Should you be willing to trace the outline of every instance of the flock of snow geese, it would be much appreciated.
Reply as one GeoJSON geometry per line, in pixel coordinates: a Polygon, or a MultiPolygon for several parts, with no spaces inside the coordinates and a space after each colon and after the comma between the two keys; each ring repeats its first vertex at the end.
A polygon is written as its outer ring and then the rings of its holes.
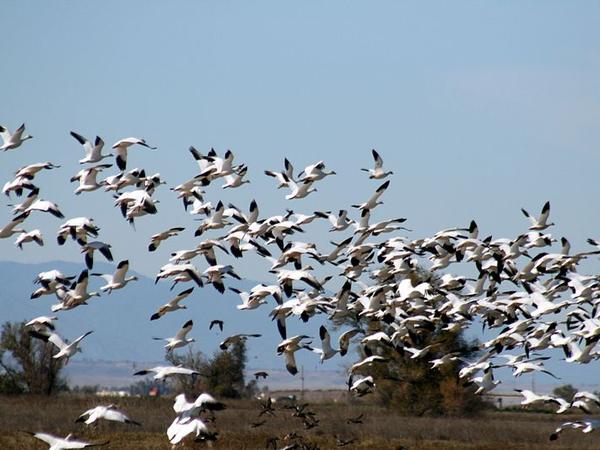
{"type": "MultiPolygon", "coordinates": [[[[587,364],[598,358],[600,275],[588,275],[578,272],[583,261],[600,253],[600,243],[589,238],[590,251],[573,253],[568,239],[562,238],[560,251],[549,250],[557,240],[549,232],[550,203],[545,203],[538,218],[522,209],[531,226],[513,239],[482,238],[475,220],[467,226],[442,230],[427,238],[410,239],[400,234],[406,219],[399,217],[374,223],[370,220],[390,184],[381,156],[373,149],[374,168],[363,168],[370,180],[381,180],[369,198],[346,209],[299,214],[287,209],[283,215],[261,217],[257,200],[251,202],[248,213],[233,205],[205,200],[207,186],[220,181],[222,189],[241,188],[247,181],[248,166],[235,163],[233,151],[220,156],[212,149],[205,155],[191,146],[190,154],[199,167],[197,175],[169,189],[191,215],[201,220],[193,234],[198,241],[195,247],[172,252],[169,261],[157,272],[156,281],[169,279],[173,284],[192,284],[151,315],[152,321],[185,307],[184,301],[197,288],[211,287],[223,294],[227,288],[240,295],[239,311],[271,307],[269,314],[282,339],[276,349],[290,374],[297,374],[295,352],[304,350],[316,353],[321,362],[347,353],[354,343],[362,359],[349,368],[348,391],[360,397],[377,389],[377,367],[399,358],[426,359],[434,371],[451,364],[460,365],[460,380],[477,385],[477,394],[485,394],[499,385],[493,371],[511,369],[514,376],[537,372],[555,376],[544,367],[544,350],[563,349],[566,363],[587,364]],[[247,292],[228,285],[241,278],[233,265],[218,264],[219,254],[228,254],[237,259],[252,251],[269,264],[268,273],[275,277],[273,284],[259,284],[247,292]],[[457,354],[441,354],[435,350],[442,331],[456,333],[481,323],[494,337],[481,344],[479,355],[473,360],[457,354]],[[311,333],[287,337],[286,322],[295,316],[310,326],[311,317],[324,316],[337,328],[344,327],[334,348],[327,326],[319,326],[320,347],[313,346],[311,333]],[[295,240],[313,221],[329,221],[331,233],[343,235],[327,249],[318,249],[315,243],[295,240]],[[334,274],[321,279],[311,264],[331,270],[334,274]],[[451,274],[450,269],[455,265],[475,278],[451,274]],[[202,255],[208,266],[202,272],[193,261],[202,255]],[[340,290],[325,289],[326,283],[338,284],[340,290]],[[215,231],[213,238],[205,238],[207,233],[215,231]]],[[[148,176],[143,168],[127,170],[128,152],[134,148],[155,149],[142,139],[132,137],[119,140],[112,146],[113,153],[103,153],[104,143],[99,136],[92,142],[76,132],[70,132],[86,153],[79,163],[84,166],[70,181],[79,183],[74,193],[80,195],[101,189],[112,192],[114,204],[129,223],[159,212],[154,194],[165,182],[158,173],[148,176]],[[119,172],[100,180],[99,175],[114,166],[106,161],[114,157],[119,172]]],[[[75,276],[52,270],[38,274],[31,299],[53,294],[58,300],[51,312],[67,311],[87,303],[101,293],[88,291],[88,276],[101,276],[106,283],[100,290],[105,293],[124,288],[138,278],[128,275],[129,260],[119,261],[113,274],[92,273],[95,255],[113,261],[110,244],[97,240],[100,230],[91,217],[73,217],[58,227],[57,244],[79,244],[86,268],[75,276]]],[[[12,208],[12,219],[0,229],[0,238],[16,237],[16,246],[45,245],[41,230],[23,230],[35,214],[48,213],[62,220],[64,216],[57,204],[41,198],[41,189],[34,183],[37,174],[61,167],[48,161],[19,168],[12,179],[3,184],[3,193],[24,199],[12,208]]],[[[201,414],[225,407],[205,392],[190,404],[182,393],[176,397],[174,408],[177,416],[166,433],[170,442],[177,445],[190,435],[198,440],[216,438],[201,414]]],[[[285,158],[283,170],[264,170],[264,174],[277,180],[277,189],[288,189],[285,199],[292,201],[310,196],[323,179],[337,175],[321,161],[306,167],[296,175],[292,163],[285,158]]],[[[56,316],[41,316],[27,322],[31,335],[56,345],[55,358],[72,358],[92,330],[69,342],[55,331],[56,316]]],[[[571,401],[522,389],[523,405],[548,403],[558,405],[557,413],[579,409],[587,413],[600,404],[598,395],[579,391],[571,401]]],[[[93,407],[76,420],[90,424],[101,419],[140,425],[113,405],[93,407]]],[[[201,376],[195,369],[179,366],[160,366],[141,370],[134,375],[154,374],[156,381],[175,376],[201,376]]],[[[80,441],[70,436],[63,439],[45,433],[31,433],[57,450],[106,444],[80,441]]],[[[4,151],[15,151],[30,138],[23,125],[13,133],[0,126],[4,151]]],[[[167,353],[191,344],[192,320],[188,320],[174,336],[165,340],[167,353]]],[[[148,251],[153,252],[185,231],[185,227],[174,227],[149,236],[148,251]]],[[[568,427],[589,433],[599,426],[594,419],[563,423],[551,436],[553,440],[568,427]]],[[[236,342],[262,336],[256,332],[231,335],[220,344],[224,351],[236,342]]]]}

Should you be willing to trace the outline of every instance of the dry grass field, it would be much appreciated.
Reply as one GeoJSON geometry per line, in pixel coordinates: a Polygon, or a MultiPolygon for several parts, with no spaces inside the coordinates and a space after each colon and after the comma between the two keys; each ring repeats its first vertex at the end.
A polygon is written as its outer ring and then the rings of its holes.
{"type": "MultiPolygon", "coordinates": [[[[345,402],[310,403],[309,409],[316,413],[319,425],[309,430],[304,428],[301,420],[292,416],[292,410],[277,407],[275,415],[258,418],[259,407],[257,401],[228,401],[226,410],[219,413],[211,428],[219,432],[219,439],[211,446],[216,449],[264,449],[269,437],[279,437],[279,449],[293,442],[282,439],[287,434],[294,431],[306,441],[322,449],[338,448],[335,435],[346,440],[355,438],[355,443],[342,447],[348,449],[516,449],[600,449],[600,433],[587,435],[573,431],[564,432],[557,442],[549,442],[548,435],[562,421],[576,418],[572,416],[513,412],[486,412],[475,418],[426,418],[404,417],[387,410],[361,402],[351,405],[345,402]],[[347,424],[346,419],[363,413],[363,424],[347,424]],[[267,423],[257,428],[251,428],[249,424],[264,419],[267,423]]],[[[109,448],[124,450],[154,450],[171,448],[166,438],[165,430],[174,418],[171,398],[111,398],[60,396],[54,398],[21,396],[23,397],[0,397],[0,449],[34,450],[47,448],[44,444],[18,430],[43,431],[64,436],[72,432],[78,437],[94,440],[110,440],[109,448]],[[74,419],[83,411],[98,404],[112,403],[119,404],[133,419],[143,423],[142,427],[103,422],[97,429],[86,429],[83,424],[74,423],[74,419]]],[[[184,448],[206,448],[208,444],[191,442],[184,448]]]]}

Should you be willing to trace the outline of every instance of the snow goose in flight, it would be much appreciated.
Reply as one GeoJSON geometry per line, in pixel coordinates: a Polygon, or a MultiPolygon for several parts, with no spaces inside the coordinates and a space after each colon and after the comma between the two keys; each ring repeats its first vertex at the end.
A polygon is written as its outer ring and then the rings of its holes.
{"type": "Polygon", "coordinates": [[[87,292],[88,282],[88,270],[83,270],[80,274],[77,281],[71,289],[67,290],[64,287],[60,286],[56,289],[56,295],[62,301],[56,305],[52,305],[52,312],[71,309],[83,304],[87,304],[87,300],[94,296],[100,296],[100,294],[96,292],[87,292]]]}
{"type": "Polygon", "coordinates": [[[54,321],[58,320],[58,317],[54,316],[40,316],[31,320],[25,324],[25,327],[30,327],[34,330],[39,332],[47,329],[51,330],[55,330],[54,321]]]}
{"type": "Polygon", "coordinates": [[[369,169],[363,168],[361,170],[369,173],[369,178],[372,179],[376,179],[376,180],[385,178],[389,175],[393,175],[392,171],[385,172],[383,168],[383,161],[381,157],[378,152],[374,149],[372,149],[372,154],[374,161],[375,165],[373,169],[369,169]]]}
{"type": "Polygon", "coordinates": [[[174,349],[183,347],[195,341],[194,337],[189,339],[188,340],[187,335],[193,327],[193,321],[189,319],[177,333],[174,337],[166,338],[152,338],[158,340],[163,340],[167,342],[167,343],[164,347],[168,353],[172,352],[174,349]]]}
{"type": "Polygon", "coordinates": [[[12,213],[15,214],[22,213],[30,206],[36,201],[39,195],[39,188],[36,187],[30,191],[27,196],[25,200],[19,204],[15,205],[11,204],[8,206],[13,206],[12,213]]]}
{"type": "Polygon", "coordinates": [[[105,274],[93,273],[90,275],[102,277],[105,280],[107,284],[101,287],[100,290],[104,292],[108,291],[109,295],[114,290],[120,289],[126,286],[129,282],[138,280],[138,277],[134,275],[135,276],[126,277],[126,274],[129,268],[129,260],[123,260],[118,263],[117,268],[114,274],[105,274]]]}
{"type": "Polygon", "coordinates": [[[260,334],[246,334],[242,333],[240,334],[236,334],[228,337],[223,341],[219,344],[220,350],[228,350],[230,346],[234,345],[241,342],[245,342],[249,337],[253,337],[257,338],[263,336],[260,334]]]}
{"type": "Polygon", "coordinates": [[[345,332],[338,338],[338,342],[340,349],[340,355],[343,356],[347,353],[351,339],[357,334],[362,332],[362,329],[355,328],[345,332]]]}
{"type": "Polygon", "coordinates": [[[32,330],[28,332],[31,336],[53,344],[59,349],[59,352],[53,355],[54,360],[55,359],[65,358],[65,365],[69,363],[69,358],[81,351],[79,344],[85,337],[93,333],[93,331],[89,331],[75,339],[73,342],[66,342],[55,332],[41,331],[43,332],[32,330]]]}
{"type": "Polygon", "coordinates": [[[235,172],[231,174],[225,175],[225,184],[221,185],[223,189],[230,188],[236,188],[242,186],[243,184],[250,183],[250,180],[244,180],[245,175],[246,176],[248,168],[244,165],[239,169],[235,172]]]}
{"type": "MultiPolygon", "coordinates": [[[[358,371],[361,371],[372,366],[373,364],[378,363],[383,363],[389,361],[389,359],[381,356],[375,355],[370,355],[365,358],[352,366],[350,369],[350,374],[353,374],[358,371]]],[[[366,349],[369,347],[365,347],[365,351],[366,349]]]]}
{"type": "Polygon", "coordinates": [[[59,228],[57,239],[58,245],[63,245],[69,235],[81,245],[85,245],[87,241],[87,236],[98,237],[99,228],[93,223],[93,218],[77,217],[68,220],[59,228]]]}
{"type": "Polygon", "coordinates": [[[116,405],[112,404],[108,405],[100,405],[90,409],[81,414],[75,421],[76,423],[83,422],[87,425],[90,425],[101,419],[141,426],[140,423],[131,419],[123,412],[117,409],[116,405]]]}
{"type": "Polygon", "coordinates": [[[258,308],[261,304],[265,304],[268,302],[264,298],[258,297],[253,297],[249,292],[245,292],[235,288],[229,287],[230,290],[238,294],[242,300],[242,304],[235,305],[238,310],[250,310],[258,308]]]}
{"type": "Polygon", "coordinates": [[[90,192],[98,189],[103,185],[97,181],[97,174],[105,169],[112,167],[112,164],[99,164],[97,165],[80,170],[77,174],[73,176],[70,180],[72,182],[78,181],[79,185],[74,192],[77,196],[83,192],[90,192]]]}
{"type": "Polygon", "coordinates": [[[517,392],[523,396],[523,400],[521,401],[520,405],[526,407],[540,403],[554,402],[555,401],[554,397],[547,395],[539,395],[529,390],[523,389],[514,389],[515,392],[517,392]]]}
{"type": "Polygon", "coordinates": [[[36,200],[25,209],[24,213],[29,213],[33,211],[37,211],[49,213],[58,218],[64,218],[64,216],[60,210],[57,204],[49,201],[39,199],[36,200]]]}
{"type": "MultiPolygon", "coordinates": [[[[478,387],[474,394],[484,394],[494,389],[497,385],[501,383],[499,380],[494,380],[492,369],[489,364],[483,371],[484,375],[472,378],[471,382],[477,385],[478,387]]],[[[470,384],[469,382],[465,384],[470,384]]]]}
{"type": "Polygon", "coordinates": [[[204,271],[204,275],[206,275],[208,283],[212,284],[214,288],[222,294],[225,292],[225,287],[223,283],[223,277],[226,275],[230,276],[239,280],[241,280],[241,277],[235,273],[234,269],[232,265],[214,265],[209,267],[204,271]]]}
{"type": "Polygon", "coordinates": [[[11,192],[15,192],[15,193],[19,198],[23,194],[23,190],[26,189],[32,191],[37,189],[35,185],[31,183],[29,179],[25,177],[16,177],[14,180],[6,182],[3,186],[2,191],[6,196],[10,196],[11,192]]]}
{"type": "Polygon", "coordinates": [[[581,420],[572,422],[566,422],[562,424],[550,435],[549,439],[552,441],[558,439],[559,435],[566,429],[580,429],[584,433],[590,433],[596,429],[600,427],[600,420],[590,419],[581,420]]]}
{"type": "Polygon", "coordinates": [[[286,368],[291,375],[296,375],[298,371],[295,359],[295,352],[303,348],[307,348],[307,345],[302,344],[302,340],[306,339],[311,337],[304,335],[298,335],[291,338],[283,340],[277,347],[277,353],[284,356],[285,364],[286,368]]]}
{"type": "Polygon", "coordinates": [[[146,180],[146,174],[144,169],[135,168],[125,172],[121,172],[107,177],[99,183],[104,187],[104,191],[113,191],[117,192],[122,189],[129,186],[134,186],[141,188],[144,184],[146,180]]]}
{"type": "Polygon", "coordinates": [[[48,295],[56,292],[56,289],[61,286],[65,286],[70,285],[71,281],[74,277],[73,276],[67,277],[58,270],[52,270],[50,271],[42,272],[34,279],[34,283],[42,286],[32,293],[30,297],[31,299],[38,298],[43,295],[48,295]]]}
{"type": "Polygon", "coordinates": [[[106,441],[94,443],[76,439],[70,434],[63,438],[58,437],[51,434],[40,432],[35,433],[26,431],[24,432],[50,445],[49,450],[63,450],[87,448],[108,445],[110,441],[106,441]]]}
{"type": "Polygon", "coordinates": [[[24,232],[19,235],[14,243],[22,250],[23,248],[23,244],[31,242],[36,242],[40,247],[44,245],[43,237],[41,232],[39,229],[35,229],[29,232],[24,232]]]}
{"type": "Polygon", "coordinates": [[[171,237],[176,236],[182,231],[186,229],[183,227],[174,227],[165,231],[152,235],[150,243],[147,249],[151,252],[155,251],[159,246],[161,242],[171,237]]]}
{"type": "Polygon", "coordinates": [[[177,417],[168,428],[167,431],[167,436],[170,443],[174,445],[178,444],[188,436],[194,434],[196,441],[209,440],[216,440],[216,433],[211,433],[203,421],[197,417],[181,420],[177,417]]]}
{"type": "Polygon", "coordinates": [[[7,224],[0,228],[0,239],[8,238],[18,233],[26,233],[25,229],[15,228],[20,224],[25,221],[29,214],[27,213],[23,213],[13,218],[8,224],[7,224]]]}
{"type": "Polygon", "coordinates": [[[117,141],[112,147],[116,153],[116,160],[117,166],[120,170],[124,171],[126,169],[127,157],[127,152],[129,147],[136,144],[151,149],[155,149],[158,147],[153,147],[147,144],[145,140],[138,138],[134,137],[130,137],[117,141]]]}
{"type": "Polygon", "coordinates": [[[178,414],[180,419],[197,415],[204,411],[217,411],[225,409],[226,405],[218,401],[211,395],[207,393],[202,393],[192,402],[188,402],[186,398],[185,394],[180,394],[175,397],[175,402],[172,409],[178,414]]]}
{"type": "Polygon", "coordinates": [[[84,158],[78,161],[80,164],[100,162],[103,159],[108,158],[113,156],[113,154],[102,154],[102,150],[104,146],[104,141],[98,136],[96,136],[93,146],[89,140],[75,132],[71,130],[70,135],[78,141],[82,145],[84,150],[86,154],[84,158]]]}
{"type": "Polygon", "coordinates": [[[180,309],[187,309],[186,305],[180,305],[179,303],[193,292],[194,288],[193,287],[179,293],[176,297],[160,307],[156,313],[151,316],[150,320],[156,320],[158,319],[167,313],[180,309]]]}
{"type": "Polygon", "coordinates": [[[532,225],[529,228],[529,230],[534,231],[541,231],[555,224],[553,223],[547,223],[550,211],[550,203],[548,200],[543,206],[541,214],[537,219],[530,215],[525,209],[521,209],[522,213],[529,219],[532,225]]]}
{"type": "Polygon", "coordinates": [[[360,378],[354,382],[352,376],[351,376],[348,383],[349,387],[349,391],[353,393],[355,396],[360,397],[372,393],[376,385],[372,376],[368,376],[360,378]]]}
{"type": "Polygon", "coordinates": [[[14,133],[10,133],[6,127],[0,125],[0,136],[3,140],[3,144],[0,149],[5,151],[15,149],[17,148],[26,140],[33,138],[34,137],[28,134],[23,134],[25,130],[25,124],[22,124],[14,133]]]}
{"type": "Polygon", "coordinates": [[[227,150],[223,158],[216,156],[216,154],[207,158],[212,162],[203,170],[202,170],[198,176],[201,179],[207,180],[209,182],[215,179],[231,175],[234,171],[233,165],[234,155],[231,150],[227,150]]]}
{"type": "Polygon", "coordinates": [[[290,188],[291,192],[284,197],[288,200],[306,198],[310,193],[318,191],[317,189],[312,187],[314,182],[309,180],[296,182],[284,175],[287,182],[287,186],[290,188]]]}
{"type": "Polygon", "coordinates": [[[293,281],[302,281],[311,287],[320,291],[324,290],[322,286],[310,271],[314,268],[307,266],[302,269],[298,270],[278,269],[270,271],[271,272],[277,274],[277,280],[287,297],[291,296],[293,292],[293,281]]]}
{"type": "Polygon", "coordinates": [[[334,214],[330,212],[325,212],[315,211],[315,215],[319,217],[325,218],[329,220],[332,225],[329,231],[343,231],[349,227],[353,222],[353,221],[347,218],[347,210],[341,209],[338,214],[334,214]]]}
{"type": "Polygon", "coordinates": [[[290,181],[294,181],[293,171],[294,169],[292,164],[285,157],[284,162],[285,172],[278,172],[267,170],[263,171],[266,175],[277,179],[279,183],[276,189],[280,189],[289,186],[290,181]]]}
{"type": "Polygon", "coordinates": [[[374,209],[378,205],[382,204],[384,203],[379,201],[380,196],[384,193],[387,188],[389,187],[390,181],[388,180],[378,187],[373,195],[365,202],[361,204],[351,205],[355,208],[362,210],[369,210],[374,209]]]}
{"type": "Polygon", "coordinates": [[[174,264],[170,263],[161,267],[155,279],[155,284],[161,279],[173,277],[174,283],[171,289],[179,282],[194,281],[199,287],[203,287],[203,283],[201,275],[196,267],[192,263],[180,264],[174,264]]]}
{"type": "Polygon", "coordinates": [[[336,171],[325,171],[325,163],[322,161],[318,161],[317,163],[307,166],[299,175],[299,181],[303,182],[310,181],[312,182],[321,180],[330,175],[336,175],[336,171]]]}
{"type": "Polygon", "coordinates": [[[190,145],[189,150],[198,165],[200,173],[204,172],[207,168],[213,164],[214,158],[218,156],[216,152],[212,147],[206,156],[198,151],[195,147],[191,146],[190,145]]]}
{"type": "Polygon", "coordinates": [[[156,204],[160,201],[154,200],[148,192],[144,190],[137,190],[130,192],[125,192],[118,197],[115,204],[119,206],[122,214],[133,227],[134,225],[134,219],[149,214],[153,215],[157,213],[156,204]]]}
{"type": "Polygon", "coordinates": [[[321,325],[319,329],[319,334],[322,344],[322,348],[317,348],[307,347],[312,351],[320,355],[320,361],[322,365],[325,360],[332,358],[335,354],[340,352],[340,349],[335,349],[331,347],[331,338],[329,333],[325,326],[321,325]]]}
{"type": "Polygon", "coordinates": [[[81,248],[81,253],[85,253],[85,262],[88,269],[93,269],[94,255],[93,257],[95,251],[99,251],[108,261],[113,262],[113,257],[111,251],[111,245],[100,241],[92,241],[92,242],[85,244],[81,248]]]}
{"type": "MultiPolygon", "coordinates": [[[[214,229],[220,229],[230,224],[224,217],[226,213],[225,207],[221,201],[219,201],[216,206],[214,213],[212,216],[206,218],[197,229],[194,235],[196,236],[200,236],[206,231],[214,229]]],[[[228,214],[232,211],[227,211],[228,214]]]]}
{"type": "Polygon", "coordinates": [[[144,369],[134,373],[134,376],[139,376],[146,375],[151,373],[155,373],[152,379],[159,380],[163,380],[170,376],[179,375],[201,375],[198,371],[178,365],[179,366],[157,366],[152,368],[144,369]]]}
{"type": "Polygon", "coordinates": [[[221,332],[223,331],[224,323],[224,321],[222,320],[216,319],[212,319],[209,325],[209,330],[213,330],[211,329],[215,326],[217,326],[221,332]]]}
{"type": "Polygon", "coordinates": [[[48,162],[35,163],[22,167],[15,172],[15,177],[23,177],[32,180],[36,174],[42,170],[49,170],[62,167],[53,163],[48,161],[48,162]]]}

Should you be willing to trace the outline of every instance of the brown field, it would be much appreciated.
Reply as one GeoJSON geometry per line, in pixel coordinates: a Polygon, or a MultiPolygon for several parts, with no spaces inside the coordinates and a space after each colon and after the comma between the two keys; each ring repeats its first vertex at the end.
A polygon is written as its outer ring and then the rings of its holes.
{"type": "MultiPolygon", "coordinates": [[[[251,429],[249,423],[258,420],[258,401],[227,401],[227,409],[217,414],[217,421],[210,427],[219,433],[219,440],[212,447],[216,449],[264,449],[269,436],[281,437],[294,430],[307,441],[323,449],[337,449],[335,434],[345,439],[354,438],[357,442],[342,448],[351,449],[525,449],[600,449],[600,433],[587,435],[573,431],[564,432],[556,442],[549,442],[548,435],[560,422],[582,417],[518,412],[486,412],[475,418],[418,418],[401,416],[391,411],[363,402],[350,404],[346,401],[311,403],[310,409],[316,412],[320,426],[305,431],[299,418],[291,417],[292,411],[278,408],[275,417],[263,416],[268,422],[259,428],[251,429]],[[364,424],[346,424],[346,418],[355,416],[365,413],[364,424]]],[[[0,397],[0,450],[16,449],[23,450],[48,448],[44,444],[17,430],[43,431],[64,436],[72,432],[78,437],[94,440],[110,440],[109,448],[127,450],[170,449],[165,432],[174,417],[171,398],[108,398],[68,396],[51,397],[0,397]],[[80,413],[94,405],[116,403],[134,419],[144,424],[141,428],[124,424],[103,423],[96,429],[86,429],[84,425],[72,422],[80,413]]],[[[185,448],[206,448],[206,444],[190,442],[185,448]]],[[[281,439],[279,449],[287,444],[281,439]]]]}

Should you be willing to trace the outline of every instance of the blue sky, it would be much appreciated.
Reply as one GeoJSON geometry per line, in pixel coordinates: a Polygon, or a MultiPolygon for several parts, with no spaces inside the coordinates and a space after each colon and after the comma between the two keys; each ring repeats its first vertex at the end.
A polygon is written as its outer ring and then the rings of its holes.
{"type": "MultiPolygon", "coordinates": [[[[375,187],[358,169],[371,165],[370,148],[376,148],[395,175],[374,220],[402,215],[416,238],[477,219],[483,236],[514,237],[528,226],[520,207],[537,213],[546,199],[552,202],[553,235],[570,237],[575,250],[584,249],[587,237],[600,237],[597,170],[600,165],[600,29],[598,25],[600,6],[597,2],[530,1],[380,2],[183,1],[25,2],[7,1],[0,19],[2,56],[0,123],[13,129],[24,121],[34,138],[17,151],[0,154],[0,179],[7,180],[17,167],[46,159],[64,165],[60,170],[39,176],[43,197],[58,202],[68,217],[91,215],[102,228],[102,239],[114,244],[116,260],[129,258],[135,270],[152,275],[165,262],[169,251],[194,246],[192,238],[183,238],[149,258],[145,250],[150,234],[189,220],[167,188],[159,192],[159,215],[139,221],[135,232],[123,221],[107,195],[100,192],[74,197],[68,179],[79,169],[80,147],[68,134],[71,129],[91,138],[99,133],[108,145],[125,136],[141,136],[160,148],[156,152],[132,149],[128,167],[142,166],[150,173],[159,172],[171,187],[197,173],[187,148],[233,150],[238,161],[248,164],[251,183],[234,192],[222,192],[211,186],[209,196],[244,207],[255,197],[264,215],[279,213],[287,206],[305,214],[316,209],[338,209],[366,199],[375,187]],[[299,168],[322,158],[339,174],[320,183],[318,193],[295,203],[287,202],[262,170],[280,168],[285,155],[299,168]]],[[[0,243],[2,259],[23,261],[80,260],[75,246],[55,247],[53,235],[59,222],[53,218],[35,218],[50,242],[46,247],[19,252],[8,239],[0,243]]],[[[246,263],[238,268],[243,277],[263,278],[264,267],[246,263]]],[[[1,210],[0,221],[8,221],[9,209],[1,210]]]]}

